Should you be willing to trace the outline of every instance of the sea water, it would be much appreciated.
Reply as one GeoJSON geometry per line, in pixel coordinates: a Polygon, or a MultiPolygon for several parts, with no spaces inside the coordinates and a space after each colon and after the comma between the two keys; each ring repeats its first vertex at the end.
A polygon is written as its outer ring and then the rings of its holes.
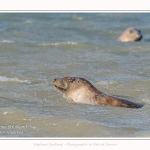
{"type": "Polygon", "coordinates": [[[148,13],[64,13],[44,13],[0,13],[0,137],[150,137],[150,56],[150,14],[148,13]],[[107,106],[96,106],[92,105],[71,103],[67,102],[62,93],[57,90],[53,85],[53,79],[67,76],[75,76],[84,78],[91,82],[96,88],[105,93],[118,96],[138,103],[143,103],[144,107],[137,109],[124,108],[107,106]],[[134,27],[140,29],[143,35],[142,41],[136,42],[122,43],[115,40],[127,27],[134,27]]]}

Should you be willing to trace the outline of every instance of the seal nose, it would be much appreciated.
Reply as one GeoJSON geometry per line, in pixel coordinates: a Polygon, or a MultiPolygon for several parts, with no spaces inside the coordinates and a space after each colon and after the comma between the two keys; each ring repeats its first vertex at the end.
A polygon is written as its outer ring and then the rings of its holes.
{"type": "Polygon", "coordinates": [[[55,82],[57,79],[56,78],[52,81],[55,82]]]}

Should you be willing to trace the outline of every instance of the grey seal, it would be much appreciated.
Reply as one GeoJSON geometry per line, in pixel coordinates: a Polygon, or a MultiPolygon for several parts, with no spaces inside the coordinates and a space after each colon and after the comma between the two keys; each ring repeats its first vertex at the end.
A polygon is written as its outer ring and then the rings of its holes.
{"type": "Polygon", "coordinates": [[[141,40],[143,36],[140,30],[132,27],[128,28],[121,34],[117,40],[117,41],[124,42],[129,42],[140,41],[141,40]]]}
{"type": "Polygon", "coordinates": [[[110,106],[114,106],[130,108],[140,108],[144,105],[137,103],[131,101],[116,97],[108,95],[100,91],[90,83],[90,82],[83,78],[75,77],[64,77],[62,78],[54,79],[53,83],[56,88],[60,91],[65,94],[66,97],[76,103],[85,104],[97,105],[110,106]]]}

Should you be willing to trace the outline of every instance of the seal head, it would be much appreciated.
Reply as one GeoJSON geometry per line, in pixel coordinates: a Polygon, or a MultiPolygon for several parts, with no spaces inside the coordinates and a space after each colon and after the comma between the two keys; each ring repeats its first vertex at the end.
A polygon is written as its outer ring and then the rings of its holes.
{"type": "Polygon", "coordinates": [[[73,77],[65,77],[63,78],[55,79],[54,82],[54,86],[59,90],[64,93],[67,98],[77,103],[80,103],[93,104],[94,106],[95,102],[93,98],[96,96],[96,92],[98,96],[99,92],[89,81],[88,81],[83,78],[73,77]]]}
{"type": "Polygon", "coordinates": [[[95,105],[102,105],[107,106],[105,105],[114,106],[130,108],[141,108],[143,105],[133,102],[123,99],[116,97],[111,96],[104,93],[100,91],[91,84],[90,82],[83,78],[75,77],[63,77],[65,78],[54,79],[54,86],[60,91],[65,94],[66,97],[72,101],[76,103],[88,104],[95,105]]]}
{"type": "Polygon", "coordinates": [[[117,40],[121,42],[127,42],[140,41],[142,38],[143,37],[141,31],[138,29],[134,28],[130,27],[132,28],[127,28],[120,36],[117,40]]]}

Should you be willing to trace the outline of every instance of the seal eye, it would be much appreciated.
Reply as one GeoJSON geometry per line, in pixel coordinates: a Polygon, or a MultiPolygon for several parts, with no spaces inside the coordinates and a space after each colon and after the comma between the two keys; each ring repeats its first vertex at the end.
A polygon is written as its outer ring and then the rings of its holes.
{"type": "Polygon", "coordinates": [[[57,79],[56,78],[52,81],[55,82],[57,79]]]}
{"type": "Polygon", "coordinates": [[[132,35],[134,31],[132,30],[130,30],[130,32],[132,35]]]}
{"type": "Polygon", "coordinates": [[[75,78],[73,77],[72,76],[69,80],[69,82],[71,82],[75,81],[75,78]]]}

